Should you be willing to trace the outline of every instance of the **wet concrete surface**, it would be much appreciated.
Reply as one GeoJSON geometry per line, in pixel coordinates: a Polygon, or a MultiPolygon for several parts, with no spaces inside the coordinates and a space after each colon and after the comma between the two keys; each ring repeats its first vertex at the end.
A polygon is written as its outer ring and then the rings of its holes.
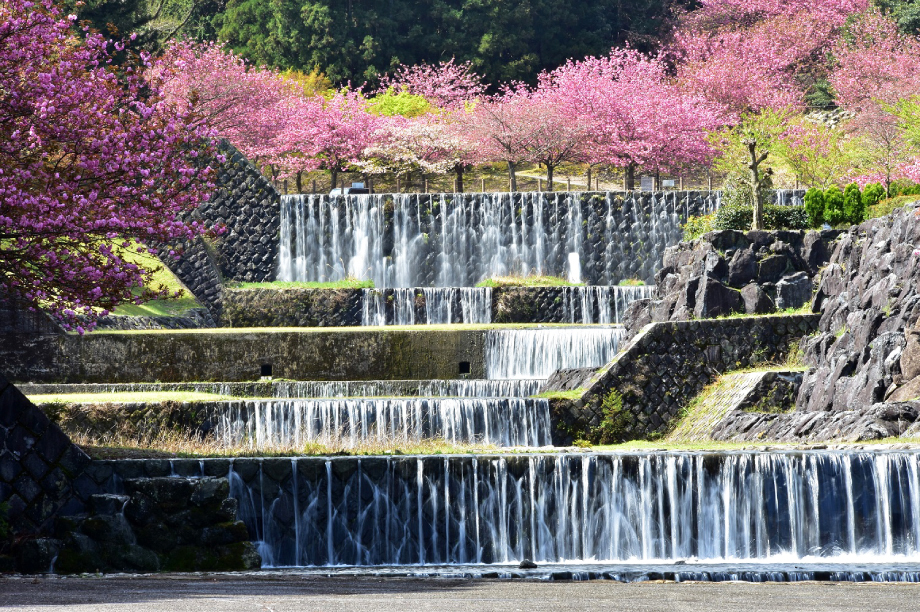
{"type": "Polygon", "coordinates": [[[304,612],[353,612],[362,611],[461,612],[486,611],[557,612],[610,610],[636,612],[664,611],[669,612],[736,612],[751,610],[800,612],[823,611],[896,612],[920,609],[920,584],[832,583],[814,582],[792,583],[621,583],[610,581],[570,582],[544,582],[513,580],[477,580],[298,576],[266,577],[221,574],[192,576],[162,575],[139,577],[0,577],[0,609],[21,611],[184,612],[237,611],[304,612]]]}

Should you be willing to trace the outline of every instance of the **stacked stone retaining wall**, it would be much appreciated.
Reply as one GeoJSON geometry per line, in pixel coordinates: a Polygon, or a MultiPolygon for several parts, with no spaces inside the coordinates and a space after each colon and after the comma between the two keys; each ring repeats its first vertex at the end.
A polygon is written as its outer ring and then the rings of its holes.
{"type": "Polygon", "coordinates": [[[550,400],[558,439],[555,444],[568,444],[580,438],[596,442],[615,442],[630,439],[639,439],[666,432],[670,423],[703,389],[722,373],[765,363],[784,361],[801,339],[816,331],[819,317],[815,315],[793,315],[732,318],[649,324],[626,345],[612,362],[599,370],[566,370],[555,373],[544,388],[545,392],[582,391],[577,399],[562,397],[550,400]]]}

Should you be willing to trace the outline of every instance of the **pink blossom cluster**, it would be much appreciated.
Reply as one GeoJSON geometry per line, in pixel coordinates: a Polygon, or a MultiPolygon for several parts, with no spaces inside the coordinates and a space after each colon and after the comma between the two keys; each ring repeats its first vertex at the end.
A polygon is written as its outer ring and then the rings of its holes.
{"type": "Polygon", "coordinates": [[[868,8],[868,0],[756,0],[749,2],[738,0],[704,0],[699,9],[689,14],[675,32],[671,47],[679,78],[685,89],[705,95],[734,113],[792,106],[801,108],[803,89],[827,74],[827,56],[850,16],[868,8]]]}
{"type": "Polygon", "coordinates": [[[78,328],[83,316],[90,320],[122,303],[138,303],[167,295],[167,290],[148,287],[152,272],[129,262],[117,247],[147,249],[149,245],[190,238],[205,229],[182,221],[181,215],[200,204],[213,188],[212,171],[207,162],[215,154],[206,137],[211,133],[186,109],[177,109],[139,76],[146,59],[116,69],[111,65],[110,52],[125,49],[89,32],[82,42],[72,35],[72,17],[64,17],[50,0],[5,0],[0,6],[0,261],[0,291],[6,299],[22,300],[33,306],[46,308],[66,325],[78,328]]]}

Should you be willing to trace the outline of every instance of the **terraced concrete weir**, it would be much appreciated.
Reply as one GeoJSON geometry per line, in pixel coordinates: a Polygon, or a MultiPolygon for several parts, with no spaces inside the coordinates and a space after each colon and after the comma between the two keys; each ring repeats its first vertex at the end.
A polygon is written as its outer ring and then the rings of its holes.
{"type": "Polygon", "coordinates": [[[27,396],[73,394],[185,392],[210,393],[234,397],[315,398],[356,397],[460,397],[483,398],[508,397],[527,397],[537,394],[545,381],[541,379],[486,380],[460,379],[456,380],[394,380],[372,381],[278,381],[223,383],[139,383],[117,384],[24,384],[18,386],[27,396]]]}
{"type": "Polygon", "coordinates": [[[643,564],[675,561],[767,564],[814,563],[856,565],[912,563],[920,556],[920,479],[916,452],[822,452],[782,452],[516,455],[502,456],[347,457],[251,460],[239,459],[230,464],[231,494],[239,500],[241,515],[259,546],[265,566],[368,566],[514,563],[526,558],[539,563],[643,564]]]}
{"type": "Polygon", "coordinates": [[[259,449],[302,447],[308,443],[338,442],[349,448],[370,441],[392,444],[439,437],[451,443],[480,443],[506,447],[516,446],[539,447],[552,445],[551,427],[548,401],[543,399],[501,398],[361,398],[322,400],[259,400],[221,403],[210,409],[215,439],[225,447],[259,449]]]}

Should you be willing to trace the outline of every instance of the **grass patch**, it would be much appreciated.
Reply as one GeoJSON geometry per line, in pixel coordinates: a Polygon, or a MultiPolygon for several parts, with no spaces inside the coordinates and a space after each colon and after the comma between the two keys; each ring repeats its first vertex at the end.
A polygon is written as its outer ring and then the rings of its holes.
{"type": "Polygon", "coordinates": [[[476,287],[488,287],[492,288],[507,287],[547,287],[570,286],[585,286],[585,283],[573,283],[562,277],[550,276],[513,276],[494,277],[484,280],[477,284],[476,287]]]}
{"type": "MultiPolygon", "coordinates": [[[[148,253],[138,253],[136,242],[130,248],[126,249],[115,247],[119,254],[127,261],[148,270],[153,270],[151,286],[155,288],[165,288],[171,292],[179,294],[177,298],[153,300],[140,305],[132,304],[121,304],[113,310],[111,314],[126,316],[178,316],[193,308],[197,308],[201,305],[174,274],[155,256],[148,253]]],[[[140,292],[136,289],[135,294],[140,292]]]]}
{"type": "Polygon", "coordinates": [[[895,210],[913,202],[917,201],[920,197],[913,195],[905,195],[903,196],[897,196],[892,198],[884,199],[874,206],[870,206],[867,213],[867,219],[873,219],[889,215],[895,210]]]}
{"type": "Polygon", "coordinates": [[[131,392],[97,393],[49,394],[29,395],[29,400],[36,404],[95,404],[118,403],[159,403],[170,401],[182,403],[193,402],[222,401],[237,399],[230,396],[201,392],[163,391],[161,392],[131,392]]]}
{"type": "Polygon", "coordinates": [[[92,435],[80,433],[71,436],[72,441],[94,459],[165,458],[329,456],[486,454],[496,454],[510,450],[484,444],[458,444],[439,439],[406,440],[401,442],[369,440],[353,446],[344,438],[310,442],[297,446],[277,446],[258,448],[224,446],[212,437],[202,438],[193,431],[182,431],[168,430],[150,434],[122,431],[109,432],[104,435],[92,435]]]}
{"type": "Polygon", "coordinates": [[[337,281],[319,282],[285,282],[281,281],[267,282],[247,282],[231,283],[226,286],[231,289],[365,289],[374,288],[374,283],[372,279],[364,280],[351,277],[337,281]]]}
{"type": "Polygon", "coordinates": [[[627,279],[621,280],[618,284],[618,286],[628,287],[632,287],[645,286],[646,284],[643,280],[632,278],[634,279],[627,279]]]}
{"type": "Polygon", "coordinates": [[[563,391],[548,391],[532,396],[539,399],[545,399],[552,400],[556,399],[561,400],[576,400],[581,398],[581,396],[588,390],[585,388],[578,388],[578,389],[563,391]]]}

